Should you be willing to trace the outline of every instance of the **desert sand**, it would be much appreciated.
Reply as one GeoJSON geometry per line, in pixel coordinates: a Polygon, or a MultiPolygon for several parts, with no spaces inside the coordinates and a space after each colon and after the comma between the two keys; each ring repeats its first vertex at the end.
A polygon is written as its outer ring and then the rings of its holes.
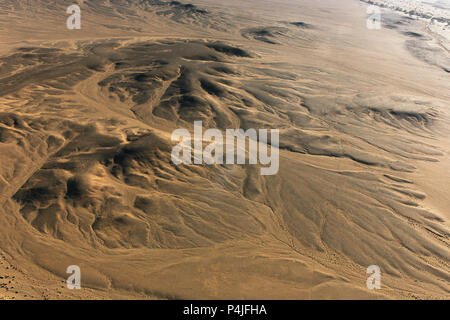
{"type": "Polygon", "coordinates": [[[137,1],[117,0],[52,1],[2,0],[0,8],[0,299],[450,299],[450,193],[450,55],[440,38],[422,22],[384,7],[381,30],[367,29],[367,3],[354,0],[249,0],[137,1]],[[201,120],[207,128],[280,129],[280,165],[278,175],[262,177],[256,165],[175,165],[170,161],[172,130],[192,127],[194,120],[201,120]],[[65,284],[67,266],[79,265],[82,273],[82,290],[68,290],[65,284]],[[81,30],[67,30],[67,6],[78,2],[81,9],[81,30]],[[382,271],[382,289],[368,290],[366,267],[378,264],[382,271]]]}

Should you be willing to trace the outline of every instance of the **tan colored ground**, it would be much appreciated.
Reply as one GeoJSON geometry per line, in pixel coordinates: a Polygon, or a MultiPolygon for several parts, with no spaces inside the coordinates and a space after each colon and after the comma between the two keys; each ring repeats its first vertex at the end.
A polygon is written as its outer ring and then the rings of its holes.
{"type": "Polygon", "coordinates": [[[81,1],[82,30],[67,30],[65,9],[73,1],[3,1],[0,7],[0,295],[4,299],[109,299],[113,298],[184,299],[448,299],[450,290],[449,195],[450,168],[449,117],[450,87],[447,51],[429,49],[433,40],[415,34],[429,35],[424,25],[387,12],[383,30],[366,29],[366,5],[355,0],[329,1],[232,1],[195,0],[196,7],[141,1],[81,1]],[[278,175],[261,177],[256,166],[175,166],[170,160],[170,134],[175,128],[191,128],[195,119],[212,128],[280,128],[280,169],[278,175]],[[375,264],[382,268],[382,290],[372,292],[366,288],[366,267],[375,264]],[[80,265],[82,272],[82,290],[68,290],[64,284],[68,265],[80,265]]]}

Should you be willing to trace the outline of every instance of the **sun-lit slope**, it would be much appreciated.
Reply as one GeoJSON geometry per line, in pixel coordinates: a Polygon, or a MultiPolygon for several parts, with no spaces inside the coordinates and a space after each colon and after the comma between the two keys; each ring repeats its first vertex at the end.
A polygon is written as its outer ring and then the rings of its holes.
{"type": "MultiPolygon", "coordinates": [[[[327,37],[330,22],[326,18],[289,19],[289,15],[264,18],[257,27],[252,19],[245,25],[240,17],[228,23],[234,39],[213,39],[224,23],[181,38],[169,33],[170,40],[139,38],[134,17],[148,11],[153,15],[180,20],[176,13],[160,14],[161,10],[182,10],[182,24],[194,30],[214,16],[214,9],[152,2],[84,1],[91,16],[119,16],[128,20],[130,36],[119,39],[81,40],[66,42],[21,44],[0,58],[0,170],[2,248],[17,265],[30,274],[27,281],[43,284],[63,279],[67,265],[79,264],[83,271],[83,285],[93,289],[85,297],[105,297],[105,292],[152,298],[355,298],[366,297],[445,298],[449,291],[449,235],[448,214],[433,204],[449,201],[438,192],[431,197],[421,183],[431,167],[445,168],[449,148],[441,142],[448,133],[448,95],[431,85],[446,73],[413,57],[402,45],[406,39],[394,37],[394,31],[385,31],[392,39],[385,44],[399,50],[388,54],[388,63],[378,59],[387,55],[373,43],[365,52],[366,34],[348,37],[344,21],[336,40],[327,37]],[[255,166],[175,166],[170,160],[172,129],[191,128],[194,120],[202,120],[206,128],[280,128],[280,169],[277,176],[262,177],[255,166]],[[383,271],[383,291],[372,293],[365,288],[366,266],[379,264],[383,271]],[[428,78],[415,80],[406,78],[425,68],[432,68],[428,78]],[[377,64],[381,69],[370,70],[364,60],[377,64]],[[391,85],[389,92],[383,89],[385,82],[391,85]],[[350,59],[359,56],[360,65],[350,59]],[[405,65],[394,64],[403,58],[405,65]],[[210,39],[202,39],[206,30],[210,39]]],[[[41,7],[43,14],[51,14],[55,8],[41,7]]],[[[322,11],[309,4],[314,15],[322,11]]],[[[13,8],[19,14],[19,2],[13,8]]],[[[46,297],[59,297],[51,292],[46,297]]]]}

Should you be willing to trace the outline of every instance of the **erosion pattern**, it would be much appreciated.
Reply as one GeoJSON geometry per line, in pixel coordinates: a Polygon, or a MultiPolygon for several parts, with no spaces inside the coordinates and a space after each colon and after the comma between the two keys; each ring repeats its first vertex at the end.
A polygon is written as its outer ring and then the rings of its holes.
{"type": "Polygon", "coordinates": [[[442,59],[437,63],[425,48],[416,44],[421,25],[393,14],[391,22],[403,28],[384,28],[384,48],[379,47],[380,39],[365,29],[365,7],[356,1],[346,1],[342,7],[305,1],[300,5],[282,1],[276,16],[268,14],[269,3],[254,1],[259,20],[244,11],[238,15],[233,8],[244,4],[231,1],[229,9],[209,0],[198,5],[160,1],[80,1],[85,26],[74,34],[64,28],[66,1],[42,1],[35,5],[36,22],[48,19],[35,39],[26,38],[18,22],[29,21],[29,1],[3,1],[0,21],[8,47],[0,57],[0,210],[2,270],[18,284],[1,286],[0,296],[34,298],[96,298],[127,297],[150,298],[449,298],[449,231],[447,201],[449,79],[442,59]],[[280,129],[280,167],[277,176],[261,176],[258,165],[174,165],[171,161],[171,132],[178,128],[192,129],[195,120],[202,120],[205,128],[280,129]],[[65,289],[66,268],[71,264],[81,266],[83,290],[75,293],[65,289]],[[383,272],[383,290],[371,291],[366,288],[366,267],[378,264],[383,272]],[[348,19],[362,23],[357,32],[347,25],[348,19]],[[47,32],[59,23],[63,22],[54,33],[47,32]],[[287,13],[295,7],[297,19],[287,13]],[[360,12],[348,18],[347,10],[360,12]]]}

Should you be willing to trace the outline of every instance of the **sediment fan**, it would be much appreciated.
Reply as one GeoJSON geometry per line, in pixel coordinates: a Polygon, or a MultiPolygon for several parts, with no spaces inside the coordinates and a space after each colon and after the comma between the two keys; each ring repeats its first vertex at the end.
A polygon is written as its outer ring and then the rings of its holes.
{"type": "MultiPolygon", "coordinates": [[[[173,1],[82,1],[88,31],[99,25],[99,35],[52,39],[47,32],[36,32],[41,41],[20,42],[0,57],[0,248],[16,264],[24,291],[34,297],[57,297],[45,290],[64,277],[67,265],[77,264],[83,269],[83,284],[89,290],[77,294],[81,297],[226,298],[391,297],[441,297],[448,294],[449,266],[449,225],[445,217],[423,201],[429,196],[414,181],[423,166],[435,166],[447,152],[438,139],[447,135],[448,115],[443,109],[447,101],[424,94],[416,95],[407,85],[386,94],[361,75],[335,66],[323,54],[300,61],[292,52],[308,46],[318,51],[333,48],[325,39],[326,18],[305,22],[267,17],[260,26],[234,16],[229,12],[173,1]],[[228,129],[275,128],[280,130],[280,172],[275,176],[261,177],[258,165],[174,165],[171,161],[171,132],[179,127],[191,129],[195,120],[201,120],[206,128],[228,129]],[[374,263],[383,267],[385,291],[376,294],[365,289],[366,267],[374,263]],[[169,29],[188,28],[189,35],[154,36],[145,29],[147,12],[169,29]],[[279,49],[295,58],[280,62],[279,49]]],[[[33,1],[2,1],[0,23],[4,28],[10,16],[29,21],[29,5],[36,9],[37,25],[48,18],[50,26],[65,20],[64,8],[73,1],[33,1]]],[[[23,30],[11,23],[10,37],[23,34],[23,30]]],[[[424,62],[409,56],[412,69],[424,62]]],[[[385,81],[385,74],[374,81],[385,81]]]]}

